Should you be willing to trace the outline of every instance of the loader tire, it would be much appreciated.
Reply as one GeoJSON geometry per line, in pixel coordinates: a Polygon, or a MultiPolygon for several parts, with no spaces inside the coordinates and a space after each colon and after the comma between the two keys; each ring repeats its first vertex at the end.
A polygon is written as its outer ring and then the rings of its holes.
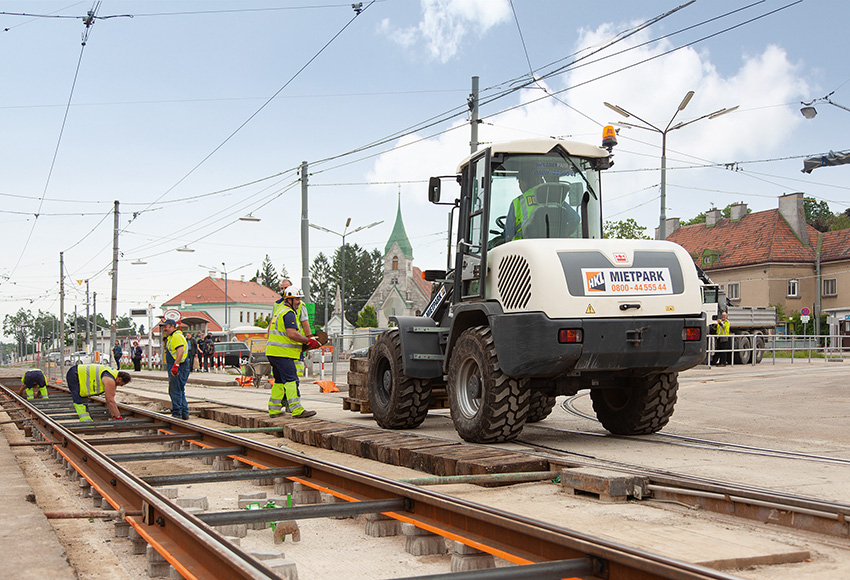
{"type": "Polygon", "coordinates": [[[528,413],[526,419],[526,423],[533,423],[541,421],[550,415],[555,405],[556,401],[555,397],[542,391],[532,391],[530,398],[528,413]]]}
{"type": "Polygon", "coordinates": [[[406,429],[415,428],[422,424],[427,414],[430,402],[431,386],[430,381],[415,379],[403,374],[402,352],[398,329],[394,329],[381,334],[369,350],[368,359],[368,378],[369,400],[374,419],[382,427],[388,429],[406,429]]]}
{"type": "Polygon", "coordinates": [[[590,394],[596,416],[604,428],[612,433],[620,435],[637,435],[655,433],[666,425],[672,415],[677,398],[678,380],[677,373],[663,373],[629,379],[627,387],[611,389],[591,389],[590,394]]]}
{"type": "Polygon", "coordinates": [[[530,397],[527,379],[517,379],[504,374],[499,365],[490,329],[484,325],[466,329],[458,339],[452,350],[447,387],[452,418],[457,432],[464,440],[474,443],[497,443],[512,440],[520,434],[526,421],[530,397]]]}

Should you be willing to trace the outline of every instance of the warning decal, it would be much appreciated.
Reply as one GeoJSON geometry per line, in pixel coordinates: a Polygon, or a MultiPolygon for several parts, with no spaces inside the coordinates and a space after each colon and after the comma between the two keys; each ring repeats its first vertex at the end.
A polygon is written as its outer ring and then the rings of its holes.
{"type": "Polygon", "coordinates": [[[586,269],[581,269],[585,293],[589,295],[624,296],[673,294],[670,272],[668,268],[608,268],[586,269]]]}

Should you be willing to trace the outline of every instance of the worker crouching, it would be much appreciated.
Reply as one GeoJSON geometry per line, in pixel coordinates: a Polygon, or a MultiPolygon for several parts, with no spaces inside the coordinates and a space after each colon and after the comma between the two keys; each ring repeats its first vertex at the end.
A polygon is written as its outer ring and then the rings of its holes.
{"type": "Polygon", "coordinates": [[[83,364],[70,367],[66,376],[66,382],[72,396],[74,407],[80,421],[93,421],[88,409],[89,397],[102,394],[106,401],[106,405],[113,420],[123,419],[117,406],[115,398],[117,387],[128,384],[131,380],[129,373],[113,369],[105,365],[95,364],[83,364]]]}
{"type": "Polygon", "coordinates": [[[21,379],[23,385],[22,390],[25,393],[28,400],[34,400],[36,393],[36,388],[38,388],[38,393],[42,399],[49,399],[48,395],[45,376],[40,369],[34,368],[25,372],[21,379]]]}

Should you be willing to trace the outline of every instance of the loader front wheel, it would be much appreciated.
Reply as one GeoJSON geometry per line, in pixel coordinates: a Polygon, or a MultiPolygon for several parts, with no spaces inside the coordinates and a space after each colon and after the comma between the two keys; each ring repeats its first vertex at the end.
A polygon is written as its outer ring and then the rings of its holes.
{"type": "Polygon", "coordinates": [[[496,443],[515,439],[523,429],[528,411],[530,394],[527,380],[510,377],[502,372],[496,354],[490,329],[485,326],[471,327],[462,333],[453,348],[449,369],[447,386],[452,419],[459,435],[466,441],[476,443],[496,443]]]}
{"type": "Polygon", "coordinates": [[[427,414],[430,400],[431,386],[429,381],[411,378],[403,373],[402,352],[398,330],[394,329],[381,334],[369,350],[368,361],[368,374],[369,400],[374,419],[382,427],[388,429],[406,429],[418,427],[424,420],[427,414]]]}
{"type": "Polygon", "coordinates": [[[643,377],[635,377],[628,380],[628,385],[621,388],[591,389],[590,394],[596,416],[604,428],[612,433],[620,435],[637,435],[655,433],[667,424],[673,412],[677,398],[678,382],[677,373],[662,373],[643,377]]]}

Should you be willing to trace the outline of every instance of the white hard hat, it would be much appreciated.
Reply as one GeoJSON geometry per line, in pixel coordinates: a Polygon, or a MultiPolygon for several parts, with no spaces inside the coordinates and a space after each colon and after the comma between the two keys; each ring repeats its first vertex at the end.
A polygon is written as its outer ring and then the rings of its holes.
{"type": "Polygon", "coordinates": [[[300,289],[294,286],[290,286],[285,289],[284,296],[286,298],[303,298],[304,296],[300,289]]]}

